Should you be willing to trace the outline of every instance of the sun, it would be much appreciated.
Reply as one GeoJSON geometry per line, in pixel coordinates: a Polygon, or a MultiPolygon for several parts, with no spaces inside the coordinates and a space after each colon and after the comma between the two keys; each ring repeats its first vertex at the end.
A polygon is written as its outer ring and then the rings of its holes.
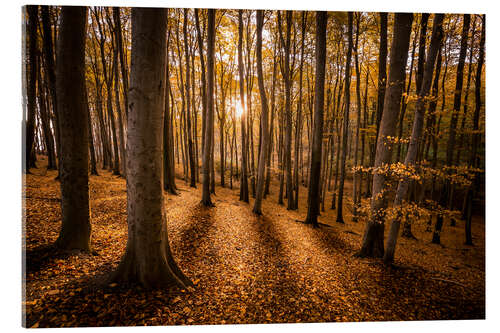
{"type": "Polygon", "coordinates": [[[240,101],[236,102],[235,107],[236,116],[237,118],[241,118],[242,114],[243,116],[244,110],[240,102],[238,102],[240,101]]]}

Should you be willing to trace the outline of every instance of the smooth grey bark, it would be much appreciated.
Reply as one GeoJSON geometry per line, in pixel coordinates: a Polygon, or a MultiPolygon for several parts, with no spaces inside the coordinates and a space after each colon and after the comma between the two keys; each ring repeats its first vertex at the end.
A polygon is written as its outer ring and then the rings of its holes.
{"type": "Polygon", "coordinates": [[[315,51],[315,88],[314,109],[313,130],[310,173],[308,191],[308,209],[305,224],[312,224],[313,228],[319,226],[317,218],[319,214],[320,202],[320,181],[322,152],[323,130],[324,106],[325,73],[326,55],[326,40],[327,12],[323,11],[316,11],[316,28],[315,51]]]}
{"type": "Polygon", "coordinates": [[[261,141],[257,177],[256,199],[254,203],[253,212],[261,216],[262,212],[261,208],[264,190],[265,176],[265,168],[267,163],[269,138],[268,127],[268,103],[264,83],[264,76],[262,66],[262,33],[264,21],[264,13],[261,9],[257,11],[256,20],[257,46],[256,47],[257,67],[258,83],[261,100],[261,141]]]}
{"type": "MultiPolygon", "coordinates": [[[[421,141],[425,112],[431,86],[436,59],[443,39],[443,30],[442,25],[445,14],[436,14],[433,21],[433,31],[424,69],[424,74],[420,90],[418,94],[411,136],[409,145],[404,164],[406,168],[410,169],[415,167],[415,163],[417,158],[417,154],[421,141]]],[[[384,262],[389,264],[393,262],[400,225],[402,215],[398,213],[392,221],[389,231],[384,256],[384,262]]],[[[399,211],[398,207],[402,206],[407,195],[411,180],[409,176],[405,176],[399,182],[394,201],[393,207],[399,211]]]]}
{"type": "Polygon", "coordinates": [[[391,161],[393,142],[388,138],[394,136],[396,129],[396,124],[400,108],[401,98],[404,87],[405,79],[405,71],[407,62],[413,15],[410,13],[396,13],[394,21],[394,29],[390,54],[389,74],[384,101],[384,106],[377,141],[373,178],[370,217],[366,224],[362,244],[358,256],[363,257],[382,257],[384,252],[384,221],[387,205],[387,176],[384,169],[391,161]]]}
{"type": "Polygon", "coordinates": [[[61,209],[62,223],[59,236],[55,243],[57,247],[66,250],[76,249],[86,251],[90,251],[91,226],[90,222],[88,160],[88,115],[85,96],[86,92],[85,83],[85,44],[87,13],[87,7],[63,6],[61,10],[61,20],[58,37],[57,48],[56,80],[57,100],[57,110],[59,114],[61,142],[61,152],[60,178],[61,188],[61,209]]]}
{"type": "Polygon", "coordinates": [[[203,169],[202,176],[203,183],[202,200],[202,204],[206,206],[213,206],[210,195],[211,169],[211,160],[213,160],[213,138],[214,116],[214,75],[214,59],[215,37],[215,10],[209,8],[208,12],[207,23],[207,85],[206,104],[207,108],[205,118],[205,134],[203,148],[203,169]]]}
{"type": "Polygon", "coordinates": [[[191,284],[178,267],[173,258],[169,246],[164,198],[162,184],[162,140],[163,114],[162,95],[164,88],[164,66],[166,47],[165,35],[167,20],[167,9],[149,8],[132,8],[132,41],[130,87],[130,105],[128,121],[127,142],[127,191],[128,237],[126,251],[112,279],[119,282],[135,282],[147,288],[169,286],[185,287],[191,284]]]}

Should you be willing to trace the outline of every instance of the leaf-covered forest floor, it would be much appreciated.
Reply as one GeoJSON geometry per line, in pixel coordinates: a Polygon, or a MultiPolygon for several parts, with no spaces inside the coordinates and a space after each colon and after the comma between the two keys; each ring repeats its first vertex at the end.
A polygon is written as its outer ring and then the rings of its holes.
{"type": "Polygon", "coordinates": [[[77,253],[59,253],[50,247],[57,237],[60,226],[60,191],[55,172],[41,167],[26,176],[26,207],[23,246],[26,250],[26,295],[24,301],[27,327],[162,325],[359,321],[475,319],[485,318],[485,280],[484,219],[476,216],[473,222],[474,247],[464,245],[463,220],[453,227],[446,220],[442,235],[442,245],[434,245],[423,221],[414,224],[413,231],[418,240],[399,239],[394,267],[385,267],[380,260],[358,258],[354,256],[361,243],[364,221],[352,222],[349,208],[344,209],[346,224],[335,223],[335,212],[329,209],[320,216],[322,227],[315,229],[296,221],[305,217],[307,189],[301,187],[298,211],[288,211],[277,203],[278,186],[271,186],[271,194],[263,203],[263,217],[252,214],[252,198],[250,206],[238,201],[238,189],[216,187],[215,207],[208,209],[200,206],[201,184],[195,189],[189,188],[183,180],[177,179],[179,195],[168,195],[166,202],[168,214],[168,231],[173,254],[182,270],[196,284],[193,290],[145,290],[112,284],[103,287],[98,283],[117,266],[125,249],[127,232],[125,180],[100,169],[100,176],[90,176],[93,254],[77,253]]]}

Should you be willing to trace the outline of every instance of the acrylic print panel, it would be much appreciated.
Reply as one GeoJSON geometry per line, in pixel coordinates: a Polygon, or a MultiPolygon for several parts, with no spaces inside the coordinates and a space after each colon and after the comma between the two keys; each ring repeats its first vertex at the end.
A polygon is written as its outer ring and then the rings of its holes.
{"type": "Polygon", "coordinates": [[[31,5],[23,7],[23,203],[23,327],[74,327],[347,322],[485,319],[485,58],[486,14],[479,12],[460,13],[285,10],[280,9],[89,7],[31,5]]]}

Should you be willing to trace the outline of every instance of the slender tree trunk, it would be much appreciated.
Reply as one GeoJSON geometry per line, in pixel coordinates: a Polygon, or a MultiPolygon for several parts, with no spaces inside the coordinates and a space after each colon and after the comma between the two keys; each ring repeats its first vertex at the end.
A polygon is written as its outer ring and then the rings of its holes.
{"type": "Polygon", "coordinates": [[[348,46],[346,60],[345,79],[345,83],[344,87],[345,91],[345,109],[343,123],[342,155],[340,165],[340,175],[338,192],[337,213],[336,221],[340,223],[344,223],[343,214],[343,198],[344,184],[346,173],[346,163],[347,149],[348,133],[349,123],[350,101],[350,85],[351,79],[350,74],[352,51],[353,44],[352,37],[352,30],[353,13],[348,11],[348,46]]]}
{"type": "Polygon", "coordinates": [[[267,163],[269,138],[268,127],[268,103],[264,83],[264,78],[262,66],[262,31],[264,22],[264,13],[262,10],[258,10],[256,20],[257,28],[257,44],[256,49],[258,82],[261,100],[261,141],[259,158],[257,180],[256,198],[254,204],[253,212],[258,215],[262,214],[261,206],[264,192],[265,172],[265,168],[267,163]]]}
{"type": "MultiPolygon", "coordinates": [[[[177,188],[175,182],[175,167],[173,163],[173,157],[172,152],[173,148],[171,120],[170,115],[170,76],[169,55],[166,51],[165,56],[165,80],[164,101],[164,111],[163,134],[163,189],[174,195],[177,195],[177,188]]],[[[170,31],[169,29],[167,40],[167,50],[168,50],[170,42],[170,31]]],[[[167,10],[167,16],[168,14],[168,8],[167,10]]]]}
{"type": "Polygon", "coordinates": [[[90,110],[88,101],[88,97],[87,90],[85,90],[85,103],[87,114],[88,139],[89,144],[90,162],[91,169],[90,172],[91,175],[98,175],[97,168],[96,155],[94,145],[93,133],[92,128],[92,122],[90,110]]]}
{"type": "Polygon", "coordinates": [[[240,91],[240,99],[241,107],[243,111],[241,117],[241,157],[242,155],[241,164],[240,196],[239,201],[249,202],[248,184],[247,167],[246,130],[245,126],[246,120],[245,104],[244,95],[244,84],[243,61],[242,47],[243,39],[243,11],[239,9],[238,14],[238,64],[239,81],[240,91]]]}
{"type": "Polygon", "coordinates": [[[37,53],[37,46],[38,6],[36,5],[26,6],[28,14],[27,34],[28,36],[27,65],[27,98],[28,102],[27,107],[27,115],[25,119],[26,133],[26,142],[23,167],[23,171],[26,173],[30,173],[29,168],[35,167],[33,157],[35,137],[35,125],[36,103],[37,81],[38,64],[37,53]]]}
{"type": "Polygon", "coordinates": [[[49,11],[50,6],[41,6],[41,10],[43,33],[43,49],[44,58],[47,70],[46,74],[51,98],[51,102],[55,123],[55,149],[57,153],[57,158],[60,166],[60,146],[61,142],[60,137],[59,115],[57,111],[57,104],[56,81],[55,75],[54,52],[52,33],[49,11]]]}
{"type": "Polygon", "coordinates": [[[210,174],[212,147],[214,102],[214,58],[215,36],[215,15],[216,13],[214,9],[208,9],[207,28],[207,88],[206,103],[205,128],[204,144],[203,145],[203,179],[202,204],[209,207],[213,205],[210,195],[210,182],[211,174],[210,174]]]}
{"type": "Polygon", "coordinates": [[[126,175],[126,164],[125,141],[125,133],[124,124],[122,118],[122,112],[120,103],[119,74],[118,67],[119,53],[118,49],[118,45],[115,45],[113,52],[114,54],[114,89],[115,105],[115,109],[117,114],[118,124],[118,133],[120,141],[119,146],[120,158],[122,175],[126,175]]]}
{"type": "MultiPolygon", "coordinates": [[[[454,102],[451,116],[448,140],[446,152],[446,164],[449,168],[453,165],[453,161],[456,137],[456,130],[458,119],[459,111],[461,107],[461,103],[463,83],[463,74],[467,49],[469,28],[470,28],[470,14],[465,14],[463,17],[463,26],[462,31],[460,51],[456,75],[456,84],[454,94],[454,102]]],[[[454,185],[448,181],[447,185],[449,189],[448,208],[453,211],[453,201],[454,185]]],[[[453,226],[456,224],[455,219],[451,216],[451,225],[453,226]]]]}
{"type": "Polygon", "coordinates": [[[358,187],[360,172],[356,169],[358,166],[358,162],[359,138],[361,122],[361,101],[360,82],[361,80],[358,51],[359,51],[359,36],[360,14],[358,13],[356,21],[356,30],[355,53],[355,60],[356,82],[356,105],[357,109],[356,126],[356,130],[354,152],[354,167],[355,169],[353,173],[353,212],[352,221],[357,223],[358,219],[358,212],[360,205],[358,201],[358,187]]]}

